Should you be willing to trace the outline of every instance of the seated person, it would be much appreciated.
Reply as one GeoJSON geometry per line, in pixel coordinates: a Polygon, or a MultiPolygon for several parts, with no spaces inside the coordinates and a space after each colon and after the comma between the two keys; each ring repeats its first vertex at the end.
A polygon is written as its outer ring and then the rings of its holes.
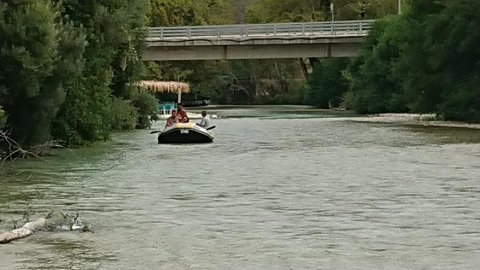
{"type": "Polygon", "coordinates": [[[203,111],[201,112],[202,118],[201,122],[196,125],[203,127],[204,128],[208,128],[210,125],[210,120],[208,116],[207,115],[206,111],[203,111]]]}
{"type": "Polygon", "coordinates": [[[189,119],[186,112],[184,108],[180,106],[179,109],[178,118],[178,122],[181,123],[188,123],[189,121],[189,119]]]}
{"type": "Polygon", "coordinates": [[[169,127],[179,122],[179,121],[178,117],[177,112],[176,110],[172,110],[172,115],[168,118],[167,119],[166,123],[165,128],[169,127]]]}

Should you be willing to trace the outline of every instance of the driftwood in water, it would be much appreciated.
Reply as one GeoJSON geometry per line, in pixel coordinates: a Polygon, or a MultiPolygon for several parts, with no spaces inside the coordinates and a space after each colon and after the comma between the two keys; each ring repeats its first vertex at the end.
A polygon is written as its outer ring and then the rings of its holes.
{"type": "Polygon", "coordinates": [[[74,231],[89,232],[93,232],[89,225],[83,225],[81,221],[78,218],[78,212],[75,218],[61,212],[52,211],[44,218],[40,218],[33,222],[29,222],[22,226],[21,228],[15,229],[9,232],[0,233],[0,244],[5,244],[10,242],[14,240],[20,239],[31,235],[35,232],[40,230],[53,231],[74,231]]]}
{"type": "Polygon", "coordinates": [[[46,219],[42,218],[39,219],[33,222],[29,222],[20,228],[12,230],[12,231],[0,234],[0,244],[3,244],[8,243],[14,240],[20,239],[31,235],[36,231],[43,229],[46,225],[46,219]]]}

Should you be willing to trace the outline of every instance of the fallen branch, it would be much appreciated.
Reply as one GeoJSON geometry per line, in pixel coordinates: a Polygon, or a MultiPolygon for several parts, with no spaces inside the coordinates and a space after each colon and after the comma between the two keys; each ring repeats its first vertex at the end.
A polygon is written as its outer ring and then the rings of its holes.
{"type": "Polygon", "coordinates": [[[1,157],[0,156],[0,160],[2,160],[2,166],[6,160],[13,160],[19,158],[28,158],[32,156],[35,157],[39,157],[36,154],[29,151],[25,150],[14,140],[10,137],[10,133],[0,130],[0,144],[5,144],[6,146],[6,152],[5,156],[1,157]]]}
{"type": "Polygon", "coordinates": [[[0,161],[2,161],[1,165],[3,165],[5,161],[10,160],[30,158],[30,157],[39,158],[47,153],[50,149],[55,148],[63,148],[61,141],[48,141],[42,144],[32,147],[28,150],[23,149],[17,142],[10,137],[10,132],[0,130],[0,161]],[[6,149],[4,153],[1,152],[2,148],[6,149]]]}
{"type": "Polygon", "coordinates": [[[20,228],[12,230],[12,231],[1,234],[0,235],[0,244],[5,244],[10,242],[14,240],[20,239],[31,235],[36,231],[43,229],[46,225],[46,219],[42,218],[32,222],[29,222],[24,225],[20,228]]]}
{"type": "Polygon", "coordinates": [[[61,212],[52,211],[44,218],[40,218],[32,222],[28,222],[20,228],[16,228],[10,232],[0,233],[0,244],[4,244],[9,243],[12,241],[27,237],[33,234],[37,231],[72,231],[89,232],[93,232],[91,226],[82,224],[82,223],[78,218],[78,212],[74,218],[61,212]]]}

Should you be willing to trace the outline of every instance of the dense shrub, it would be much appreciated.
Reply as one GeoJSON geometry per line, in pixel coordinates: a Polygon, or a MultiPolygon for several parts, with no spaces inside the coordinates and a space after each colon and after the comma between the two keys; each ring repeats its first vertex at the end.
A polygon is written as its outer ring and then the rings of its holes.
{"type": "Polygon", "coordinates": [[[156,120],[157,113],[158,107],[158,102],[156,98],[152,95],[147,93],[138,93],[133,100],[133,104],[138,112],[137,128],[147,128],[151,127],[151,120],[156,120]]]}
{"type": "Polygon", "coordinates": [[[138,114],[135,108],[131,103],[131,101],[124,100],[119,98],[113,98],[112,105],[112,111],[111,109],[112,117],[112,128],[116,130],[131,130],[136,128],[137,122],[138,114]]]}

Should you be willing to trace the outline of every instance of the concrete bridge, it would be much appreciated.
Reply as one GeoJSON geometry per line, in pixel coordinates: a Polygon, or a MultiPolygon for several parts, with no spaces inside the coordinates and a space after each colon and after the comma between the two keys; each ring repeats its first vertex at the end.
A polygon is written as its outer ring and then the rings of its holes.
{"type": "Polygon", "coordinates": [[[209,60],[232,59],[261,59],[284,58],[300,58],[351,57],[356,56],[373,24],[373,20],[362,20],[358,21],[343,21],[300,23],[259,24],[208,26],[176,27],[162,27],[148,28],[147,47],[144,53],[144,60],[209,60]]]}

